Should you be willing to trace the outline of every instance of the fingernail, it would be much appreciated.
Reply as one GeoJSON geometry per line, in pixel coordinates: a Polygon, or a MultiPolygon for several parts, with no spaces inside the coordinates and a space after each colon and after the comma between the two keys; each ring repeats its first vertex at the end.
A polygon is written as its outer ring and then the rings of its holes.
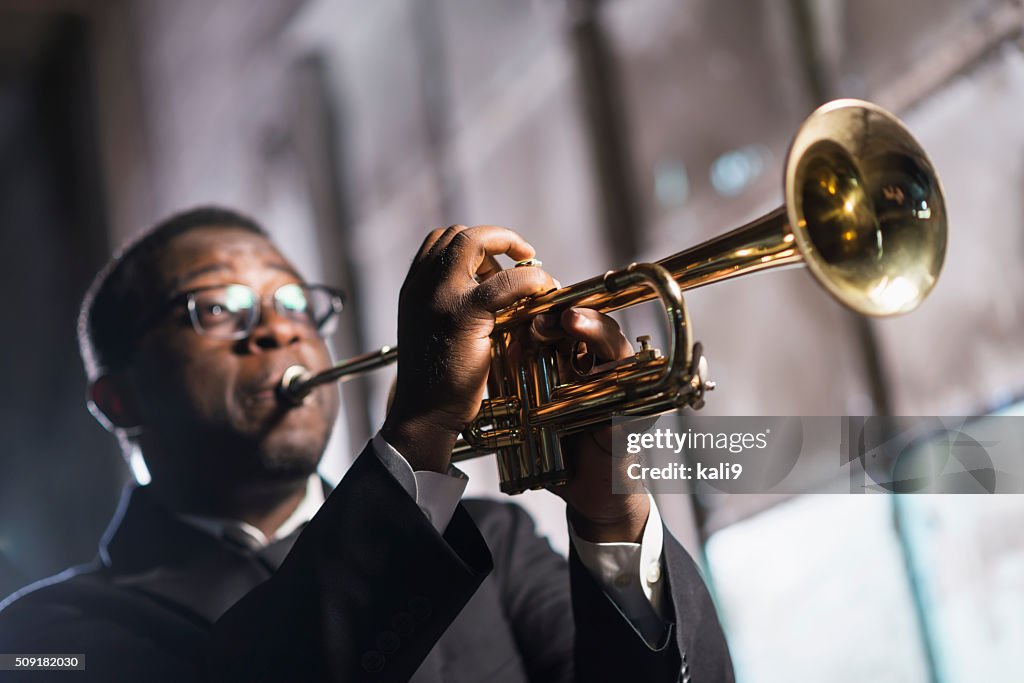
{"type": "Polygon", "coordinates": [[[559,322],[556,316],[549,314],[542,314],[535,317],[533,324],[536,331],[543,334],[547,334],[555,332],[559,327],[559,322]]]}

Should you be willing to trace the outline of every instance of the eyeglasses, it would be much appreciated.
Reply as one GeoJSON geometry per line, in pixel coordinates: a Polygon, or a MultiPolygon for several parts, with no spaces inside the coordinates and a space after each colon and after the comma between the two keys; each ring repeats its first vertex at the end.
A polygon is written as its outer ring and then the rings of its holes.
{"type": "MultiPolygon", "coordinates": [[[[247,285],[237,284],[224,284],[198,288],[174,295],[142,325],[138,329],[138,337],[170,310],[185,303],[192,325],[197,334],[218,339],[237,340],[249,336],[260,320],[262,300],[257,292],[247,285]]],[[[331,334],[344,304],[344,294],[339,290],[323,285],[290,283],[278,287],[271,295],[274,308],[278,315],[311,328],[322,336],[331,334]]]]}

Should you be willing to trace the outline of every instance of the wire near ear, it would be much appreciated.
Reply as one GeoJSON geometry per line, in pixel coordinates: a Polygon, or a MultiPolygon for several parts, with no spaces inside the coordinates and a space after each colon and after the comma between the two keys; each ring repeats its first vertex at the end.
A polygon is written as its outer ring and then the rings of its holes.
{"type": "Polygon", "coordinates": [[[91,383],[88,388],[87,404],[90,412],[94,417],[107,431],[122,430],[136,430],[140,427],[138,417],[132,409],[130,403],[124,395],[126,391],[125,385],[111,374],[101,376],[91,383]]]}

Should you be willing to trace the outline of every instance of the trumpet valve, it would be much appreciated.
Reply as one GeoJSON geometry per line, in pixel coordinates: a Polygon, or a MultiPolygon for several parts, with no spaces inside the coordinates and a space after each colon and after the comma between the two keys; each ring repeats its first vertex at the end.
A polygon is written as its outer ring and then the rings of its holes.
{"type": "Polygon", "coordinates": [[[711,391],[715,389],[716,383],[712,380],[708,379],[709,375],[709,366],[706,356],[701,355],[698,365],[698,378],[701,384],[703,391],[711,391]]]}
{"type": "Polygon", "coordinates": [[[636,362],[648,362],[656,360],[662,357],[660,349],[653,348],[650,343],[651,338],[648,334],[637,337],[637,341],[641,346],[640,350],[634,355],[636,362]]]}
{"type": "Polygon", "coordinates": [[[690,376],[689,382],[691,390],[688,399],[684,399],[683,404],[688,405],[691,409],[698,410],[705,406],[704,394],[715,389],[716,383],[709,379],[709,367],[707,359],[700,351],[700,349],[695,347],[695,352],[700,354],[695,360],[694,367],[696,371],[690,376]]]}

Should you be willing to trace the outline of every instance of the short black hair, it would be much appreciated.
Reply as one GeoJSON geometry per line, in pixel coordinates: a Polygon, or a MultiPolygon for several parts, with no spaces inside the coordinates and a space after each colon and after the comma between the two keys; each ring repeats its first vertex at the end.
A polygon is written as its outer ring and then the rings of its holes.
{"type": "Polygon", "coordinates": [[[255,220],[234,210],[215,206],[200,206],[173,215],[138,235],[117,251],[96,276],[83,299],[78,320],[78,337],[81,356],[89,379],[94,380],[104,373],[121,369],[130,361],[136,340],[136,326],[152,303],[146,295],[145,279],[168,242],[181,234],[198,229],[218,227],[239,228],[264,237],[270,236],[255,220]]]}

